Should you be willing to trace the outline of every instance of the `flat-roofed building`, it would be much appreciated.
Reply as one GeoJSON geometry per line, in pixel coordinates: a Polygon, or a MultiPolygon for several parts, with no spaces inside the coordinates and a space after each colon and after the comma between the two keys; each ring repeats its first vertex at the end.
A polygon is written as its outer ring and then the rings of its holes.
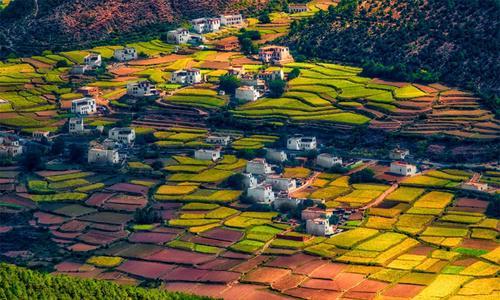
{"type": "Polygon", "coordinates": [[[126,144],[130,144],[134,143],[136,137],[135,130],[132,128],[127,128],[129,127],[122,128],[116,127],[109,130],[108,134],[108,138],[109,138],[114,141],[120,142],[126,144]]]}
{"type": "Polygon", "coordinates": [[[300,151],[307,150],[315,150],[317,147],[317,142],[316,137],[298,136],[292,136],[294,137],[290,137],[287,141],[287,149],[292,150],[300,151]]]}
{"type": "Polygon", "coordinates": [[[404,176],[411,176],[416,174],[417,170],[416,166],[405,162],[396,161],[391,163],[390,168],[390,173],[396,174],[404,176]]]}
{"type": "Polygon", "coordinates": [[[138,54],[136,49],[132,47],[126,47],[122,49],[116,49],[114,52],[114,58],[117,60],[122,62],[127,61],[134,60],[138,58],[138,54]]]}
{"type": "Polygon", "coordinates": [[[84,97],[86,98],[77,99],[72,101],[71,104],[71,112],[77,114],[84,115],[93,114],[97,112],[97,108],[95,99],[88,97],[84,97]]]}
{"type": "Polygon", "coordinates": [[[255,158],[255,159],[248,161],[246,167],[246,172],[249,173],[257,175],[264,175],[273,173],[271,166],[267,163],[265,159],[261,158],[255,158]]]}
{"type": "Polygon", "coordinates": [[[221,158],[220,150],[218,149],[198,149],[200,150],[196,150],[194,154],[195,159],[203,160],[207,160],[216,161],[221,158]]]}

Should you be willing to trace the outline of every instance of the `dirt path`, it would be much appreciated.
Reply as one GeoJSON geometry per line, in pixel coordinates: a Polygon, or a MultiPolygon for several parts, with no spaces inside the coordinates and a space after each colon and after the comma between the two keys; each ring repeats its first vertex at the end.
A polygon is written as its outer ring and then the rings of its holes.
{"type": "Polygon", "coordinates": [[[309,187],[316,179],[321,173],[316,171],[313,174],[304,184],[297,188],[290,191],[289,192],[290,196],[292,196],[293,198],[293,194],[298,193],[309,187]]]}
{"type": "Polygon", "coordinates": [[[365,210],[372,207],[379,205],[387,196],[388,195],[398,188],[398,183],[394,183],[390,188],[383,193],[372,202],[360,208],[361,210],[365,210]]]}

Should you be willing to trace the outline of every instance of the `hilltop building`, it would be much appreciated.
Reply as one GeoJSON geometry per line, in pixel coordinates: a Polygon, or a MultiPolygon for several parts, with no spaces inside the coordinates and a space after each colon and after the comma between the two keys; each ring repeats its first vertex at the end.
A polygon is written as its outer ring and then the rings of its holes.
{"type": "Polygon", "coordinates": [[[42,141],[44,139],[49,139],[50,135],[50,132],[48,131],[33,131],[32,134],[33,139],[38,141],[42,141]]]}
{"type": "Polygon", "coordinates": [[[134,143],[136,135],[135,132],[136,131],[132,128],[120,128],[116,127],[109,130],[108,134],[108,138],[114,141],[120,142],[124,144],[130,144],[134,143]]]}
{"type": "Polygon", "coordinates": [[[405,160],[405,159],[410,153],[411,152],[407,149],[396,148],[396,149],[391,150],[390,154],[389,155],[390,159],[395,160],[405,160]]]}
{"type": "Polygon", "coordinates": [[[242,15],[240,14],[236,14],[234,15],[221,15],[220,18],[220,24],[223,26],[230,26],[228,27],[236,26],[240,26],[244,25],[244,19],[242,15]]]}
{"type": "Polygon", "coordinates": [[[252,86],[242,86],[237,88],[235,94],[235,98],[242,101],[251,102],[256,101],[260,97],[260,93],[252,86]]]}
{"type": "Polygon", "coordinates": [[[131,83],[127,84],[127,95],[134,97],[154,97],[159,95],[159,91],[157,90],[155,85],[147,81],[143,81],[141,82],[131,83]]]}
{"type": "Polygon", "coordinates": [[[201,71],[200,69],[191,68],[191,69],[180,70],[173,72],[172,71],[171,80],[172,83],[176,83],[184,85],[191,85],[201,83],[203,80],[202,76],[201,71]]]}
{"type": "Polygon", "coordinates": [[[266,177],[265,182],[267,184],[271,185],[274,191],[283,191],[288,192],[295,189],[296,187],[296,180],[294,179],[288,178],[284,178],[277,175],[270,175],[266,177]]]}
{"type": "Polygon", "coordinates": [[[267,163],[265,159],[261,158],[255,158],[252,160],[247,162],[246,168],[246,172],[251,174],[260,175],[264,175],[273,173],[271,166],[267,163]]]}
{"type": "Polygon", "coordinates": [[[84,64],[91,68],[92,69],[94,69],[102,66],[102,58],[100,54],[92,53],[91,53],[84,57],[84,64]]]}
{"type": "Polygon", "coordinates": [[[221,19],[217,18],[199,18],[190,21],[194,31],[199,34],[205,33],[214,32],[219,30],[221,26],[221,19]]]}
{"type": "Polygon", "coordinates": [[[296,3],[289,3],[288,6],[288,12],[292,14],[299,13],[308,12],[309,10],[309,9],[306,3],[300,3],[294,4],[296,3]]]}
{"type": "Polygon", "coordinates": [[[317,236],[326,236],[331,235],[334,233],[334,229],[330,222],[328,218],[318,218],[314,219],[310,219],[306,221],[306,232],[309,234],[317,236]]]}
{"type": "Polygon", "coordinates": [[[258,185],[258,181],[257,178],[250,173],[242,173],[243,177],[244,176],[243,180],[243,184],[245,188],[253,188],[257,186],[258,185]]]}
{"type": "Polygon", "coordinates": [[[417,170],[416,166],[405,162],[396,161],[391,163],[390,168],[390,173],[396,174],[404,176],[411,176],[416,174],[417,170]]]}
{"type": "Polygon", "coordinates": [[[203,160],[207,160],[216,161],[221,158],[220,150],[218,149],[198,149],[200,150],[196,150],[194,154],[195,159],[203,160]]]}
{"type": "Polygon", "coordinates": [[[80,117],[76,117],[74,118],[70,118],[68,124],[68,132],[71,134],[81,134],[85,133],[85,128],[84,119],[80,117]]]}
{"type": "Polygon", "coordinates": [[[279,65],[283,65],[287,63],[290,63],[294,61],[292,56],[289,51],[289,47],[279,46],[268,46],[260,48],[259,53],[259,59],[264,63],[279,65]]]}
{"type": "Polygon", "coordinates": [[[266,159],[268,159],[270,161],[282,163],[288,159],[287,155],[284,151],[280,150],[272,149],[267,149],[266,152],[266,159]]]}
{"type": "Polygon", "coordinates": [[[251,199],[256,203],[261,204],[271,204],[275,199],[275,195],[272,189],[272,186],[268,184],[262,184],[264,185],[259,185],[255,187],[249,188],[247,190],[247,197],[251,199]]]}
{"type": "Polygon", "coordinates": [[[341,158],[332,155],[327,153],[322,153],[317,156],[316,160],[316,164],[321,167],[328,169],[331,168],[336,165],[342,165],[343,162],[341,158]]]}
{"type": "Polygon", "coordinates": [[[116,49],[114,52],[114,58],[119,61],[122,62],[138,59],[138,54],[136,49],[132,47],[126,47],[122,49],[116,49]]]}
{"type": "Polygon", "coordinates": [[[220,146],[227,146],[229,145],[231,141],[231,137],[229,136],[219,136],[211,135],[206,138],[206,142],[210,144],[212,144],[220,146]]]}
{"type": "Polygon", "coordinates": [[[315,150],[317,147],[317,142],[316,137],[295,136],[291,137],[287,140],[287,149],[292,150],[300,151],[309,150],[315,150]]]}
{"type": "Polygon", "coordinates": [[[117,149],[106,149],[108,148],[101,146],[103,145],[97,145],[88,149],[88,163],[91,164],[118,164],[120,161],[120,157],[117,149]]]}
{"type": "Polygon", "coordinates": [[[75,75],[82,75],[91,70],[90,66],[78,64],[71,67],[70,74],[75,75]]]}
{"type": "Polygon", "coordinates": [[[279,70],[261,71],[263,72],[258,73],[257,78],[263,80],[267,82],[274,80],[284,80],[285,78],[284,72],[283,69],[280,68],[279,70]]]}
{"type": "Polygon", "coordinates": [[[483,192],[488,190],[488,185],[487,183],[483,183],[477,182],[467,181],[469,182],[464,182],[461,184],[461,188],[465,190],[483,192]]]}
{"type": "Polygon", "coordinates": [[[77,99],[72,101],[71,110],[72,113],[83,115],[93,114],[97,112],[97,109],[96,102],[93,98],[87,97],[79,99],[77,99]]]}
{"type": "Polygon", "coordinates": [[[9,136],[0,136],[0,156],[15,157],[20,155],[23,154],[24,148],[20,143],[20,141],[16,138],[9,136]]]}
{"type": "Polygon", "coordinates": [[[185,44],[189,42],[191,38],[191,35],[187,29],[182,28],[178,28],[178,29],[168,31],[167,34],[167,42],[175,44],[185,44]]]}
{"type": "Polygon", "coordinates": [[[241,77],[241,84],[244,86],[251,86],[261,94],[264,94],[267,90],[267,85],[265,81],[260,79],[255,78],[254,76],[250,76],[246,75],[241,77]]]}

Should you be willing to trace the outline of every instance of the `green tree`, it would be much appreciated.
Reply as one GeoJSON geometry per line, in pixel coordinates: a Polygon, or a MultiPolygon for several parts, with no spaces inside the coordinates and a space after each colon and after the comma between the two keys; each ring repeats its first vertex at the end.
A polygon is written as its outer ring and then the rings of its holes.
{"type": "Polygon", "coordinates": [[[261,13],[258,19],[260,23],[264,24],[268,24],[271,23],[271,19],[269,13],[267,11],[263,11],[265,12],[261,13]]]}
{"type": "Polygon", "coordinates": [[[300,73],[300,69],[298,67],[294,67],[290,73],[288,75],[288,80],[291,80],[295,78],[299,77],[300,73]]]}
{"type": "Polygon", "coordinates": [[[273,80],[268,83],[268,85],[270,92],[270,96],[274,98],[278,98],[282,96],[285,91],[286,86],[286,82],[284,80],[276,79],[278,80],[273,80]]]}
{"type": "Polygon", "coordinates": [[[43,168],[44,164],[42,158],[42,153],[40,150],[32,148],[28,148],[28,149],[22,156],[20,162],[21,165],[25,170],[30,172],[38,170],[43,168]]]}
{"type": "Polygon", "coordinates": [[[375,174],[373,170],[368,168],[366,168],[362,170],[355,173],[350,176],[349,181],[350,184],[360,183],[369,182],[374,182],[378,181],[374,178],[375,174]]]}
{"type": "Polygon", "coordinates": [[[58,60],[56,64],[55,65],[56,68],[60,68],[67,67],[69,66],[68,62],[66,60],[62,59],[63,60],[58,60]]]}
{"type": "Polygon", "coordinates": [[[221,76],[219,80],[219,87],[227,93],[230,94],[234,94],[236,89],[240,86],[240,81],[236,76],[228,74],[221,76]]]}

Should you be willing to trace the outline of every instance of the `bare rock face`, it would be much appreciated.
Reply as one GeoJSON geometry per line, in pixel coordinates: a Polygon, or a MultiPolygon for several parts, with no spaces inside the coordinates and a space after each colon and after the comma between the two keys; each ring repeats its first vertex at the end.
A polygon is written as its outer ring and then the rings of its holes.
{"type": "Polygon", "coordinates": [[[269,0],[125,0],[25,0],[12,2],[9,8],[0,15],[0,44],[6,44],[2,51],[14,50],[24,53],[36,52],[37,50],[67,48],[86,45],[90,42],[119,38],[125,34],[134,34],[141,35],[190,18],[234,12],[261,7],[269,0]]]}

